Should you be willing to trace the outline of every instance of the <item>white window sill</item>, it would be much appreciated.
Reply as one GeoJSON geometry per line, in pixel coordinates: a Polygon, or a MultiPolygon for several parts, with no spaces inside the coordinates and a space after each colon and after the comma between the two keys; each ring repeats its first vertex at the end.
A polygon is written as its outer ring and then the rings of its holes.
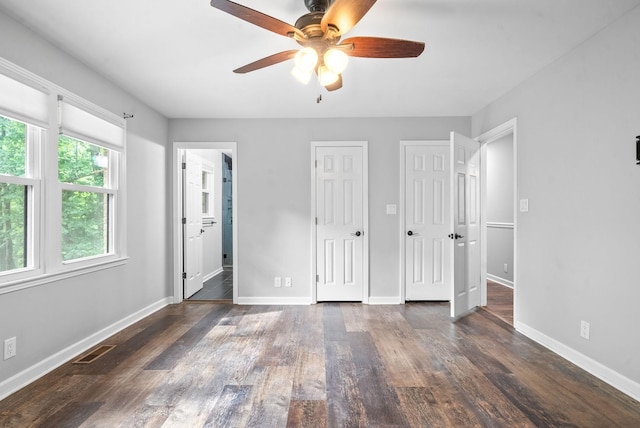
{"type": "Polygon", "coordinates": [[[38,286],[67,279],[102,270],[124,265],[127,263],[128,257],[123,257],[115,259],[111,259],[107,261],[97,261],[89,265],[84,265],[81,267],[73,268],[53,273],[48,273],[6,282],[7,283],[0,283],[0,295],[38,286]]]}

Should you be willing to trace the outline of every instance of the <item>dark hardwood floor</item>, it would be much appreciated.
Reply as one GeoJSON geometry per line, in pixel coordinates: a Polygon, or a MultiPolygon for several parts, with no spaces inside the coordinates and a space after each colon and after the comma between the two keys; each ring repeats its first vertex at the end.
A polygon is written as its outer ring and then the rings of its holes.
{"type": "Polygon", "coordinates": [[[420,303],[380,306],[343,303],[302,306],[238,306],[216,303],[191,304],[185,303],[165,308],[117,334],[103,343],[117,346],[90,364],[67,364],[0,402],[0,426],[5,427],[452,427],[640,427],[640,404],[523,336],[489,312],[480,310],[453,324],[448,318],[448,303],[420,303]]]}
{"type": "Polygon", "coordinates": [[[191,296],[188,300],[191,301],[232,301],[233,297],[233,268],[225,268],[222,272],[203,283],[203,288],[191,296]]]}
{"type": "Polygon", "coordinates": [[[484,308],[511,325],[513,325],[513,289],[489,280],[487,280],[487,306],[484,308]]]}

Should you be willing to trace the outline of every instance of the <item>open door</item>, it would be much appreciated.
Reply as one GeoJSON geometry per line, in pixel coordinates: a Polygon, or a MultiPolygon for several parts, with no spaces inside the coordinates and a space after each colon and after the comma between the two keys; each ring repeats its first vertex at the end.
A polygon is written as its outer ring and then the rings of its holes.
{"type": "Polygon", "coordinates": [[[480,304],[481,293],[480,232],[480,143],[462,135],[452,132],[450,146],[452,196],[453,232],[448,237],[453,240],[453,284],[451,302],[451,317],[455,319],[465,315],[480,304]]]}
{"type": "Polygon", "coordinates": [[[189,298],[203,287],[203,242],[202,235],[204,231],[202,223],[202,159],[186,150],[184,160],[183,223],[184,267],[185,271],[184,280],[184,299],[189,298]]]}
{"type": "Polygon", "coordinates": [[[223,258],[222,263],[224,268],[233,268],[234,263],[233,256],[233,179],[232,175],[233,167],[233,158],[224,152],[222,155],[222,195],[221,199],[222,211],[222,248],[223,258]]]}

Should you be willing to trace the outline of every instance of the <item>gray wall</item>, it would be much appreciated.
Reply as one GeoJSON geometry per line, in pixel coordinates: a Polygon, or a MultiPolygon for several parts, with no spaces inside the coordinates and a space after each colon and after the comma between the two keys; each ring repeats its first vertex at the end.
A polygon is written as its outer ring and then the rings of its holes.
{"type": "Polygon", "coordinates": [[[513,160],[513,134],[508,135],[488,144],[486,148],[487,194],[486,204],[487,238],[487,272],[493,279],[506,285],[513,285],[514,237],[513,223],[514,219],[514,186],[513,173],[514,169],[513,160]],[[504,268],[507,264],[506,273],[504,268]]]}
{"type": "Polygon", "coordinates": [[[520,323],[598,362],[635,382],[636,392],[640,381],[640,341],[634,329],[640,322],[640,264],[638,258],[640,254],[640,166],[635,166],[635,136],[640,134],[640,7],[631,12],[473,116],[473,134],[478,135],[516,116],[518,120],[517,153],[519,198],[528,198],[530,211],[518,216],[518,245],[517,312],[520,323]],[[579,336],[580,320],[591,322],[591,338],[587,341],[579,336]]]}
{"type": "Polygon", "coordinates": [[[17,336],[17,357],[0,362],[0,384],[12,376],[152,304],[161,301],[173,293],[168,278],[170,244],[167,217],[169,198],[166,190],[167,176],[165,165],[168,123],[166,119],[83,65],[33,34],[0,12],[0,56],[49,80],[117,114],[124,112],[135,114],[134,118],[128,120],[127,143],[127,168],[128,254],[130,258],[126,265],[6,294],[0,294],[0,339],[17,336]]]}
{"type": "Polygon", "coordinates": [[[369,119],[211,120],[170,120],[170,141],[189,142],[208,141],[237,142],[237,158],[233,161],[238,173],[238,198],[239,260],[235,262],[239,273],[239,298],[311,298],[311,231],[310,227],[311,153],[310,141],[369,141],[369,192],[370,296],[381,298],[391,297],[399,301],[399,217],[386,214],[386,204],[399,204],[399,141],[415,139],[448,139],[450,130],[469,135],[471,118],[442,117],[438,118],[369,119]],[[292,276],[293,287],[274,288],[272,281],[275,276],[292,276]]]}

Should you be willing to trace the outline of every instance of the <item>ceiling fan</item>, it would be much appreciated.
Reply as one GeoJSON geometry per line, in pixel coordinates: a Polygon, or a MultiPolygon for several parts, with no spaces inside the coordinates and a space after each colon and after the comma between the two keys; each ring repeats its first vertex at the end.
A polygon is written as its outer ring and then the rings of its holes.
{"type": "Polygon", "coordinates": [[[330,91],[342,88],[342,73],[346,66],[348,57],[377,58],[401,58],[418,57],[424,50],[424,43],[406,40],[376,37],[352,37],[341,41],[341,37],[355,26],[376,2],[376,0],[303,0],[309,12],[298,19],[294,26],[255,10],[227,0],[211,0],[211,6],[265,29],[293,39],[304,48],[297,50],[287,50],[263,58],[234,70],[235,73],[247,73],[291,59],[295,59],[295,66],[291,74],[304,83],[308,82],[313,73],[317,74],[320,84],[330,91]]]}

